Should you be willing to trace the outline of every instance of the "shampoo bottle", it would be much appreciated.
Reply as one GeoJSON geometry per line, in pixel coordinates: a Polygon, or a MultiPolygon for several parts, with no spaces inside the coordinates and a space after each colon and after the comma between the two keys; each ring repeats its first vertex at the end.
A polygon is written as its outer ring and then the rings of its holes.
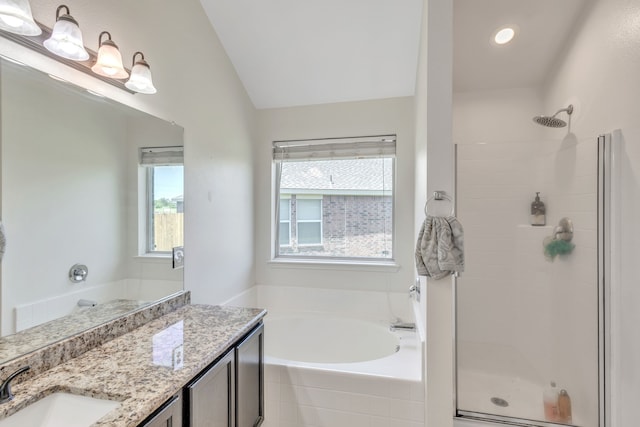
{"type": "Polygon", "coordinates": [[[544,389],[543,394],[544,415],[546,421],[554,422],[558,420],[558,403],[559,397],[558,390],[556,386],[556,383],[552,381],[549,386],[544,389]]]}
{"type": "Polygon", "coordinates": [[[532,202],[531,207],[530,223],[534,226],[542,226],[546,225],[546,209],[545,204],[541,201],[539,196],[540,192],[536,192],[536,196],[534,201],[532,202]]]}
{"type": "Polygon", "coordinates": [[[572,424],[572,417],[571,400],[566,390],[562,389],[558,396],[558,422],[568,424],[572,424]]]}

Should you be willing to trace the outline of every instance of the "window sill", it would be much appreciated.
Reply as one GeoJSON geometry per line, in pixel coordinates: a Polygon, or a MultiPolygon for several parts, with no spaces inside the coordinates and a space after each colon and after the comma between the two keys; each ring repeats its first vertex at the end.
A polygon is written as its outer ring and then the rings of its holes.
{"type": "Polygon", "coordinates": [[[149,254],[145,254],[134,256],[133,259],[140,262],[149,263],[165,263],[172,260],[172,254],[168,253],[157,254],[153,254],[147,253],[149,254]]]}
{"type": "Polygon", "coordinates": [[[394,261],[371,261],[349,260],[331,260],[311,259],[289,258],[278,258],[267,261],[268,265],[274,268],[312,269],[329,270],[345,270],[358,271],[381,272],[398,272],[401,266],[394,261]]]}

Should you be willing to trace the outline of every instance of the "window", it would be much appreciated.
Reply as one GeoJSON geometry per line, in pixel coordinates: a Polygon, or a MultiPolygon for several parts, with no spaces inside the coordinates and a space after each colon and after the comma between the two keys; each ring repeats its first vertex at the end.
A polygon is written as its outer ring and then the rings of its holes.
{"type": "Polygon", "coordinates": [[[296,198],[296,219],[297,239],[298,245],[318,245],[322,244],[322,199],[317,198],[313,199],[296,198]]]}
{"type": "Polygon", "coordinates": [[[276,171],[275,199],[279,202],[275,225],[278,240],[275,244],[277,258],[305,258],[387,260],[393,260],[393,204],[394,185],[395,135],[372,137],[295,141],[281,141],[273,143],[273,158],[276,171]]]}
{"type": "Polygon", "coordinates": [[[184,202],[183,203],[184,183],[183,152],[181,147],[157,147],[153,148],[142,148],[140,164],[146,169],[145,179],[146,183],[146,201],[145,205],[146,235],[145,253],[170,253],[173,247],[183,246],[184,202]]]}
{"type": "Polygon", "coordinates": [[[279,245],[284,246],[290,246],[291,242],[291,199],[287,197],[286,199],[281,197],[279,207],[279,245]]]}

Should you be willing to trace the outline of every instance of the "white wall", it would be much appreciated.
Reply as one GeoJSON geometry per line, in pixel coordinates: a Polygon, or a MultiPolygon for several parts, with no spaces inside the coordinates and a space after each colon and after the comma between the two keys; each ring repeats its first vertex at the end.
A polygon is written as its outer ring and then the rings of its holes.
{"type": "MultiPolygon", "coordinates": [[[[82,28],[86,46],[97,51],[97,37],[102,30],[109,30],[122,52],[125,62],[129,63],[134,52],[141,49],[151,66],[158,93],[151,96],[127,94],[87,76],[80,75],[50,60],[30,56],[6,41],[0,42],[0,51],[20,58],[132,106],[185,127],[185,280],[187,289],[192,290],[192,301],[199,303],[214,303],[221,302],[253,285],[253,193],[252,146],[255,111],[198,0],[158,3],[151,0],[98,2],[87,0],[73,0],[66,3],[82,28]]],[[[59,3],[51,0],[31,0],[32,9],[37,20],[51,27],[55,19],[55,10],[59,3]]]]}
{"type": "Polygon", "coordinates": [[[559,63],[555,75],[549,80],[544,99],[545,110],[557,109],[572,101],[577,109],[572,118],[572,130],[579,139],[595,137],[599,134],[621,128],[623,137],[622,178],[621,237],[622,251],[620,283],[613,283],[612,295],[613,385],[613,426],[620,427],[637,424],[637,403],[640,396],[640,339],[638,339],[637,326],[640,322],[640,289],[637,284],[637,257],[640,239],[640,127],[638,120],[640,92],[640,86],[637,82],[640,74],[640,58],[637,54],[640,50],[640,5],[637,1],[621,0],[597,0],[577,33],[574,41],[559,63]]]}
{"type": "MultiPolygon", "coordinates": [[[[424,0],[422,29],[415,101],[416,105],[415,112],[416,139],[415,144],[416,184],[414,216],[414,230],[416,234],[424,218],[423,207],[428,195],[439,189],[454,197],[452,127],[452,83],[453,17],[452,2],[445,0],[424,0]]],[[[427,427],[447,427],[453,424],[453,323],[453,304],[452,279],[448,278],[436,281],[421,278],[423,326],[426,331],[425,353],[425,393],[426,397],[425,418],[427,427]]]]}
{"type": "Polygon", "coordinates": [[[457,144],[472,144],[486,142],[501,143],[499,142],[532,141],[543,137],[543,128],[532,121],[533,115],[549,114],[542,110],[542,101],[539,88],[519,88],[515,89],[456,92],[453,97],[453,142],[457,144]]]}
{"type": "Polygon", "coordinates": [[[255,251],[257,284],[266,285],[295,286],[400,292],[407,292],[412,282],[414,268],[412,215],[413,209],[413,98],[395,98],[382,100],[275,109],[258,110],[260,139],[256,149],[256,234],[257,242],[255,251]],[[396,187],[395,198],[395,258],[400,268],[329,266],[314,267],[277,263],[270,263],[272,250],[271,230],[272,218],[272,142],[278,140],[357,136],[397,133],[396,187]]]}
{"type": "MultiPolygon", "coordinates": [[[[126,292],[135,299],[152,299],[151,295],[165,296],[182,288],[182,270],[172,270],[171,259],[138,257],[138,229],[145,230],[146,192],[144,176],[139,189],[138,147],[182,144],[182,129],[167,122],[94,96],[63,83],[55,81],[41,73],[3,62],[2,71],[2,129],[3,219],[10,245],[3,263],[3,334],[14,332],[14,307],[17,330],[72,313],[78,298],[88,298],[103,302],[108,298],[125,298],[120,280],[130,279],[129,284],[138,283],[126,292]],[[72,284],[67,277],[68,269],[75,263],[87,264],[90,273],[84,283],[72,284]],[[37,309],[28,306],[37,302],[41,303],[37,309]]],[[[145,244],[143,231],[142,249],[145,244]]]]}
{"type": "Polygon", "coordinates": [[[106,283],[124,278],[126,271],[124,256],[126,239],[126,213],[123,208],[126,197],[127,179],[126,160],[126,116],[104,103],[97,103],[89,97],[79,97],[59,83],[50,84],[51,79],[11,67],[2,69],[2,131],[3,219],[9,244],[3,262],[2,335],[14,332],[14,306],[75,291],[82,287],[106,283]],[[67,276],[70,267],[77,263],[87,264],[90,270],[87,283],[73,286],[67,276]]]}

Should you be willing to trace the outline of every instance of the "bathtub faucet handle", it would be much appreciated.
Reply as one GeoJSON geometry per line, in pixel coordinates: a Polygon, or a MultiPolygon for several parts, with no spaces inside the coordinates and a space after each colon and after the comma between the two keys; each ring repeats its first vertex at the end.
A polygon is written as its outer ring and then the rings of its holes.
{"type": "Polygon", "coordinates": [[[393,322],[390,326],[389,330],[393,332],[398,330],[405,331],[415,331],[416,327],[415,323],[414,323],[393,322]]]}
{"type": "Polygon", "coordinates": [[[420,300],[420,295],[421,291],[420,286],[420,279],[418,278],[415,283],[414,285],[410,286],[409,291],[409,298],[413,297],[415,295],[417,301],[419,302],[420,300]]]}

